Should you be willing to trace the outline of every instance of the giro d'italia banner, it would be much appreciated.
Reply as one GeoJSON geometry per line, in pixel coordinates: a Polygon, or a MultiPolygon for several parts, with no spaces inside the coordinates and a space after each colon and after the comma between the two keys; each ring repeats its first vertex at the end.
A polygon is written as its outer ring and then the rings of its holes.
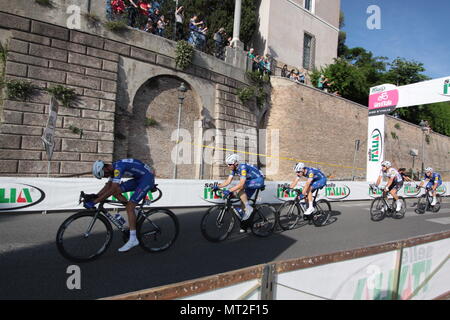
{"type": "Polygon", "coordinates": [[[435,103],[439,102],[450,101],[450,76],[440,78],[408,85],[398,87],[391,84],[386,84],[371,88],[370,90],[369,103],[369,116],[375,116],[389,113],[398,108],[435,103]]]}
{"type": "MultiPolygon", "coordinates": [[[[21,211],[22,212],[58,211],[82,209],[82,205],[78,203],[81,190],[87,193],[97,193],[104,185],[106,181],[102,181],[92,178],[20,178],[0,177],[0,213],[21,211]]],[[[223,203],[221,192],[214,192],[213,187],[220,181],[202,180],[179,180],[157,179],[158,188],[162,191],[163,195],[160,200],[151,205],[157,207],[199,207],[208,206],[218,203],[223,203]]],[[[332,201],[369,200],[381,195],[381,191],[375,193],[371,192],[367,182],[339,181],[329,181],[325,187],[320,190],[318,198],[332,201]]],[[[285,191],[285,187],[289,186],[289,181],[276,182],[268,181],[264,190],[258,194],[258,203],[266,203],[277,204],[294,199],[297,193],[293,191],[285,191]]],[[[399,194],[405,197],[414,197],[420,195],[423,189],[418,192],[415,187],[417,183],[405,183],[399,194]]],[[[444,196],[450,196],[450,182],[444,182],[438,189],[438,193],[444,196]]],[[[149,193],[145,199],[152,200],[158,194],[149,193]]],[[[128,199],[132,196],[133,192],[123,194],[128,199]]],[[[306,182],[301,182],[297,187],[301,190],[306,182]]],[[[237,184],[237,179],[231,186],[237,184]]]]}

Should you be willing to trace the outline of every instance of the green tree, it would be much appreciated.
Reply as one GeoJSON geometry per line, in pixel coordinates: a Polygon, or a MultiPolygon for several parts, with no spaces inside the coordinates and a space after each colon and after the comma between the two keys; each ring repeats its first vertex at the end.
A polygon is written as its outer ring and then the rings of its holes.
{"type": "Polygon", "coordinates": [[[404,58],[398,57],[389,64],[389,70],[385,76],[385,80],[390,83],[394,84],[398,86],[406,85],[423,81],[429,80],[429,78],[421,73],[426,71],[425,70],[423,63],[418,62],[414,61],[409,61],[404,58]]]}

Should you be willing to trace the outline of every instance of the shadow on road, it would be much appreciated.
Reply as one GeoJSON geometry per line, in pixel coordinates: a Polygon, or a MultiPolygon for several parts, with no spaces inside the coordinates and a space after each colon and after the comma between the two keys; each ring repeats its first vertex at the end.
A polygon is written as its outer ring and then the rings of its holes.
{"type": "Polygon", "coordinates": [[[208,242],[200,233],[200,220],[205,210],[193,212],[177,214],[180,224],[180,233],[176,242],[170,249],[165,252],[150,254],[137,247],[126,253],[120,253],[116,251],[123,244],[121,234],[115,231],[113,241],[107,252],[95,261],[86,263],[73,263],[62,257],[57,250],[54,238],[59,226],[68,216],[63,214],[60,219],[52,219],[54,225],[42,225],[42,232],[48,232],[48,242],[32,247],[23,248],[17,247],[12,251],[0,253],[0,299],[95,299],[179,282],[230,271],[246,267],[271,262],[297,241],[278,232],[267,238],[259,238],[249,233],[242,235],[235,232],[226,241],[219,243],[208,242]],[[81,290],[69,290],[66,285],[71,274],[66,272],[69,265],[79,265],[81,272],[81,290]]]}

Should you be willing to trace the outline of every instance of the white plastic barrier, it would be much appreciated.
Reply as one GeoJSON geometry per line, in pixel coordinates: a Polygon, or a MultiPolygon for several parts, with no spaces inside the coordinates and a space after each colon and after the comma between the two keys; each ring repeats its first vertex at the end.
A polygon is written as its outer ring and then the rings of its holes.
{"type": "Polygon", "coordinates": [[[450,265],[449,261],[450,245],[450,231],[423,236],[402,241],[388,243],[370,247],[310,257],[288,260],[261,265],[176,284],[139,291],[108,298],[117,300],[134,299],[231,300],[265,300],[269,299],[280,300],[381,300],[400,299],[404,300],[415,299],[424,300],[450,297],[450,265]]]}
{"type": "MultiPolygon", "coordinates": [[[[82,208],[78,203],[80,191],[88,193],[96,193],[104,186],[105,182],[94,178],[12,178],[0,177],[0,212],[22,211],[67,210],[82,208]]],[[[208,180],[175,180],[157,179],[158,187],[163,191],[163,197],[154,205],[166,207],[191,207],[206,206],[211,202],[221,202],[221,199],[216,197],[212,191],[214,181],[208,180]]],[[[377,194],[371,194],[367,182],[340,181],[336,182],[331,181],[319,192],[319,198],[324,198],[333,201],[356,200],[366,200],[378,196],[381,192],[377,194]]],[[[287,181],[274,182],[266,181],[266,190],[260,193],[259,201],[269,203],[280,203],[295,196],[294,192],[288,193],[282,191],[282,186],[291,183],[287,181]]],[[[415,183],[406,183],[399,194],[405,196],[415,196],[419,193],[415,190],[415,183]]],[[[445,182],[438,190],[440,194],[446,196],[450,194],[450,182],[445,182]]],[[[127,198],[131,194],[126,194],[127,198]]]]}

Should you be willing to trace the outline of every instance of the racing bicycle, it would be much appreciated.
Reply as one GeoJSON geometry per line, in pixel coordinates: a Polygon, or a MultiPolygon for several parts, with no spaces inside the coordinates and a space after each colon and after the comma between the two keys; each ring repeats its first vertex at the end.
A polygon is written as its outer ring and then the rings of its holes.
{"type": "MultiPolygon", "coordinates": [[[[406,212],[406,203],[405,199],[401,196],[399,196],[399,200],[401,200],[402,204],[402,208],[398,213],[396,210],[395,198],[391,200],[393,201],[389,201],[388,197],[388,193],[384,189],[380,197],[376,197],[372,202],[370,209],[370,216],[372,221],[379,221],[383,220],[386,216],[391,217],[395,219],[402,219],[406,212]]],[[[375,185],[370,184],[370,189],[372,193],[377,192],[380,188],[375,185]]]]}
{"type": "MultiPolygon", "coordinates": [[[[100,202],[97,208],[82,210],[71,216],[62,223],[57,232],[56,239],[57,248],[61,255],[69,260],[76,262],[85,262],[94,260],[106,252],[113,239],[113,225],[121,232],[123,241],[127,242],[129,238],[129,230],[125,227],[124,218],[112,216],[104,206],[106,204],[121,207],[127,204],[119,201],[105,200],[100,202]]],[[[136,234],[140,247],[151,253],[164,251],[171,247],[177,238],[179,231],[179,224],[178,219],[172,211],[164,208],[156,208],[144,209],[144,206],[157,201],[162,197],[162,192],[156,185],[151,191],[153,200],[147,200],[143,199],[135,209],[137,215],[136,226],[136,234]],[[152,195],[158,193],[156,197],[152,195]]],[[[86,194],[82,191],[79,198],[79,203],[91,201],[96,198],[96,194],[86,194]]]]}
{"type": "MultiPolygon", "coordinates": [[[[331,206],[330,202],[324,199],[316,200],[319,190],[318,188],[314,193],[313,204],[316,210],[309,216],[303,214],[308,209],[305,201],[301,201],[303,197],[301,189],[293,189],[297,196],[292,200],[285,201],[279,208],[277,212],[277,218],[279,226],[284,230],[290,230],[294,228],[301,219],[305,220],[309,220],[308,224],[313,224],[318,227],[323,226],[327,224],[331,215],[331,206]]],[[[283,187],[283,192],[291,188],[283,187]]]]}
{"type": "Polygon", "coordinates": [[[420,187],[425,189],[425,193],[422,195],[417,197],[418,201],[412,206],[418,206],[415,210],[416,213],[420,214],[424,214],[425,212],[426,211],[439,212],[441,205],[441,196],[438,194],[436,194],[437,201],[436,205],[432,206],[431,204],[433,200],[433,197],[431,193],[431,188],[426,188],[422,186],[423,187],[420,187]]]}
{"type": "MultiPolygon", "coordinates": [[[[216,205],[209,208],[202,218],[201,223],[201,231],[203,236],[208,240],[212,242],[221,242],[228,238],[234,227],[236,219],[239,221],[241,229],[245,231],[250,228],[253,234],[260,237],[267,237],[273,233],[276,223],[276,210],[271,206],[267,204],[256,204],[259,192],[265,189],[264,187],[256,191],[254,198],[249,199],[254,210],[251,215],[247,220],[243,221],[239,213],[233,205],[241,200],[239,199],[233,200],[233,193],[231,193],[225,197],[225,203],[216,205]]],[[[222,192],[219,190],[214,191],[216,196],[222,198],[222,192]]]]}

